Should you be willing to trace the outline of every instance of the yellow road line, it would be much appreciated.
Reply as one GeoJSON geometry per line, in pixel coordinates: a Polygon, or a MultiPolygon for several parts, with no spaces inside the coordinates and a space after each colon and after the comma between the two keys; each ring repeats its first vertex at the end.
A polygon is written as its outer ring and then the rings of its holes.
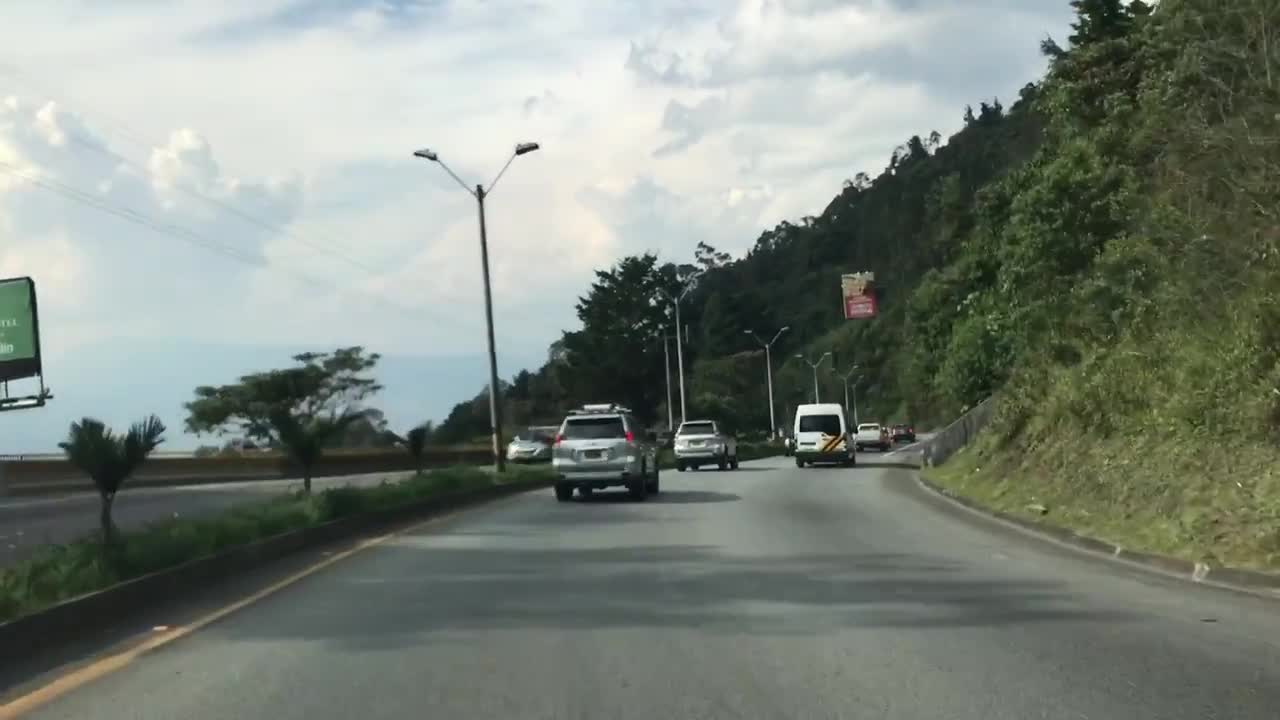
{"type": "MultiPolygon", "coordinates": [[[[394,537],[453,517],[474,508],[465,508],[421,522],[394,532],[360,542],[356,546],[330,556],[246,597],[214,611],[188,624],[171,628],[127,649],[105,655],[63,675],[36,689],[0,706],[0,720],[14,720],[64,695],[121,669],[148,653],[193,633],[223,618],[258,602],[328,567],[357,553],[380,544],[394,537]]],[[[482,503],[491,507],[494,503],[482,503]]]]}

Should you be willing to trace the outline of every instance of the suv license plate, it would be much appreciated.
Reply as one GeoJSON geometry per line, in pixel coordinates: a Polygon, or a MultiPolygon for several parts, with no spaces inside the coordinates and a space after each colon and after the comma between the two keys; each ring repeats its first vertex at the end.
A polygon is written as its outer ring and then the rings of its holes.
{"type": "Polygon", "coordinates": [[[589,450],[584,452],[584,459],[599,460],[604,458],[605,454],[603,450],[589,450]]]}

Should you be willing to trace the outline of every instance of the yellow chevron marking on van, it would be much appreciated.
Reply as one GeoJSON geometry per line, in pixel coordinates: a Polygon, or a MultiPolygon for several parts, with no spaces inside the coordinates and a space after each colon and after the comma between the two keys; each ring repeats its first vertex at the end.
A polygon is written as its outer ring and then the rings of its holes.
{"type": "Polygon", "coordinates": [[[844,439],[842,435],[836,435],[827,440],[825,439],[820,451],[825,453],[834,451],[842,443],[844,439]]]}

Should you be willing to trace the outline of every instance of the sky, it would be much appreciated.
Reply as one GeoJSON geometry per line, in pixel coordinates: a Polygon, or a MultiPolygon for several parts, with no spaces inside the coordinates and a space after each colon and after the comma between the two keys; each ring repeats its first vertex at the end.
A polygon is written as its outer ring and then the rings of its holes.
{"type": "Polygon", "coordinates": [[[1071,16],[1066,0],[335,0],[7,0],[0,60],[0,278],[31,275],[38,286],[46,380],[56,397],[43,408],[0,414],[0,454],[54,450],[71,420],[90,415],[121,426],[154,411],[169,424],[168,449],[189,449],[201,441],[182,432],[182,405],[196,385],[232,382],[241,373],[287,365],[293,353],[358,344],[383,354],[384,394],[375,400],[398,430],[445,415],[455,402],[474,396],[486,382],[485,336],[476,203],[440,165],[412,157],[413,150],[430,147],[469,186],[490,183],[519,142],[537,141],[542,149],[515,159],[485,202],[501,376],[541,364],[549,344],[577,324],[573,307],[595,270],[640,251],[688,262],[698,241],[741,256],[765,228],[821,211],[848,177],[882,170],[892,149],[914,134],[958,131],[965,106],[997,95],[1009,105],[1022,85],[1043,75],[1040,39],[1066,37],[1071,16]]]}

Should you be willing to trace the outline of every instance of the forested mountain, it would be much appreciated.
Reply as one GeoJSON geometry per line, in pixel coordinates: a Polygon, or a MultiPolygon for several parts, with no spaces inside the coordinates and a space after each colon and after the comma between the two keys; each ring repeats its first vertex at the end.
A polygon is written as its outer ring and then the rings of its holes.
{"type": "MultiPolygon", "coordinates": [[[[812,370],[794,355],[833,352],[840,374],[859,364],[858,397],[864,417],[938,424],[1000,389],[1007,400],[996,428],[1005,443],[1032,450],[1054,438],[1200,432],[1254,445],[1271,441],[1280,418],[1280,333],[1277,329],[1277,175],[1280,66],[1266,38],[1277,19],[1276,0],[1163,0],[1156,10],[1141,1],[1076,0],[1074,33],[1062,42],[1040,41],[1051,67],[1043,81],[1027,85],[1008,109],[994,98],[965,110],[965,127],[945,141],[934,132],[907,138],[878,177],[853,176],[822,213],[764,231],[746,257],[734,259],[703,245],[688,266],[660,266],[653,257],[628,257],[600,273],[577,307],[583,326],[553,344],[544,367],[519,374],[504,388],[509,425],[558,420],[566,405],[620,399],[665,425],[662,331],[670,326],[670,302],[661,298],[702,270],[681,307],[688,335],[684,356],[690,412],[731,415],[751,429],[767,427],[763,351],[747,329],[766,337],[789,325],[773,352],[779,418],[812,394],[812,370]],[[839,274],[875,271],[882,311],[874,321],[845,321],[840,309],[839,274]]],[[[456,407],[435,436],[444,441],[488,433],[485,393],[456,407]]],[[[841,398],[841,381],[829,363],[819,371],[824,399],[841,398]]]]}
{"type": "MultiPolygon", "coordinates": [[[[791,327],[773,348],[778,416],[811,393],[812,375],[799,376],[790,357],[812,345],[839,351],[837,362],[856,362],[869,369],[861,387],[881,394],[870,401],[885,412],[898,410],[910,393],[900,392],[891,359],[906,329],[907,300],[929,270],[946,265],[973,224],[974,200],[980,188],[1032,156],[1041,140],[1043,118],[1034,107],[1035,85],[1029,85],[1008,112],[996,98],[965,109],[965,127],[944,144],[937,133],[909,138],[894,152],[884,172],[874,180],[859,172],[819,215],[764,231],[746,257],[738,259],[701,244],[688,265],[660,265],[653,256],[626,257],[598,276],[577,307],[582,329],[568,332],[550,348],[546,364],[535,371],[522,371],[505,385],[505,424],[556,423],[566,407],[599,399],[625,401],[649,418],[666,424],[662,334],[675,332],[670,298],[694,272],[701,272],[681,306],[687,390],[692,412],[732,416],[746,428],[763,430],[769,425],[763,351],[747,330],[771,337],[781,326],[791,327]],[[862,323],[843,320],[839,290],[841,273],[874,270],[882,299],[882,317],[862,323]]],[[[458,404],[436,433],[439,442],[460,440],[488,433],[487,390],[482,389],[473,400],[458,404]]],[[[825,365],[820,378],[827,392],[838,392],[840,383],[825,365]]],[[[669,349],[674,385],[677,361],[673,335],[669,349]]],[[[942,408],[912,407],[922,418],[942,408]]]]}

